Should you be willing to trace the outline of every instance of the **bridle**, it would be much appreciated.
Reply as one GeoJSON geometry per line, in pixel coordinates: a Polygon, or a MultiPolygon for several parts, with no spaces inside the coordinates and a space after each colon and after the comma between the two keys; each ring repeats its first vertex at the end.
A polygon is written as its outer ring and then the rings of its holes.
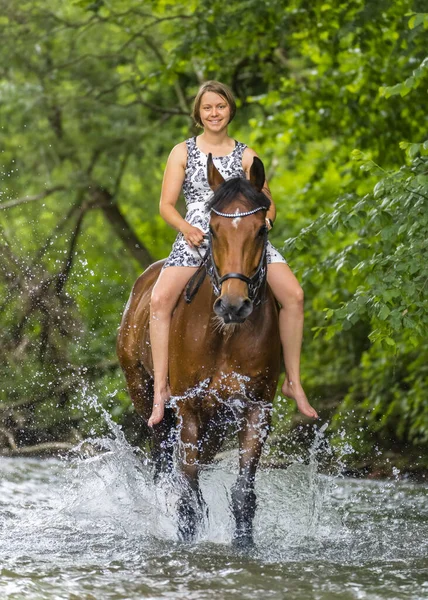
{"type": "MultiPolygon", "coordinates": [[[[205,272],[202,277],[201,271],[204,270],[209,276],[215,295],[219,296],[221,292],[221,287],[224,282],[230,279],[238,279],[246,283],[248,287],[248,298],[257,305],[262,301],[260,291],[266,279],[267,269],[267,248],[268,230],[266,226],[263,233],[263,250],[257,267],[253,275],[250,277],[238,272],[231,272],[220,277],[213,255],[213,246],[211,229],[205,237],[208,241],[208,248],[203,256],[197,247],[195,247],[202,261],[198,270],[191,279],[186,289],[186,301],[190,302],[197,291],[203,280],[205,272]]],[[[261,210],[267,210],[263,207],[258,207],[250,211],[231,213],[226,213],[220,212],[212,208],[211,211],[219,216],[229,218],[242,218],[253,214],[261,210]]]]}

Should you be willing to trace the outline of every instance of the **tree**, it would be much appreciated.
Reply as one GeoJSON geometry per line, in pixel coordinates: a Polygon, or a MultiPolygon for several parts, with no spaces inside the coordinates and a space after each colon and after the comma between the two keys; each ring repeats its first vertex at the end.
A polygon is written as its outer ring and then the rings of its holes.
{"type": "MultiPolygon", "coordinates": [[[[369,418],[368,445],[374,429],[378,437],[394,435],[399,440],[425,443],[426,418],[417,407],[423,394],[426,318],[424,291],[425,268],[417,253],[424,251],[426,152],[420,126],[426,120],[425,1],[369,2],[243,1],[226,5],[217,0],[188,3],[147,0],[52,2],[1,2],[0,92],[2,100],[2,166],[0,288],[3,301],[0,372],[4,395],[3,444],[71,439],[87,430],[79,404],[82,387],[92,387],[123,423],[129,404],[114,356],[114,339],[119,316],[134,278],[151,259],[166,256],[175,234],[159,219],[157,206],[163,167],[172,144],[195,133],[189,117],[192,98],[202,80],[215,77],[232,85],[240,107],[231,133],[254,147],[264,159],[278,211],[272,242],[285,249],[292,267],[304,281],[307,331],[304,353],[304,378],[311,394],[320,396],[321,409],[333,398],[329,412],[349,410],[351,401],[372,414],[384,414],[396,402],[387,419],[369,418]],[[394,372],[396,392],[391,392],[382,364],[403,365],[394,372]],[[396,405],[403,386],[410,387],[402,420],[396,405]],[[398,143],[408,143],[406,165],[398,143]],[[397,274],[392,267],[398,259],[401,266],[397,274]]],[[[278,422],[282,422],[283,409],[278,407],[278,422]]]]}

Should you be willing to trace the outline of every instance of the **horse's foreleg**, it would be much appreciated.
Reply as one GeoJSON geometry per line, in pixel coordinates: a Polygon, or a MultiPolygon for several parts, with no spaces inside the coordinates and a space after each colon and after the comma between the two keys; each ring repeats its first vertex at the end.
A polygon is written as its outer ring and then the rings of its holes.
{"type": "Polygon", "coordinates": [[[203,501],[199,485],[198,458],[199,460],[199,428],[196,419],[186,414],[181,432],[181,470],[184,480],[184,488],[178,504],[178,508],[179,524],[178,525],[180,538],[185,541],[191,541],[195,537],[198,525],[202,517],[203,501]]]}
{"type": "Polygon", "coordinates": [[[265,407],[255,405],[248,408],[239,435],[240,458],[238,479],[232,489],[232,509],[236,523],[236,527],[233,542],[236,547],[247,547],[253,544],[252,528],[256,507],[256,498],[254,487],[256,470],[258,465],[264,443],[268,434],[270,423],[271,411],[265,407]]]}
{"type": "Polygon", "coordinates": [[[173,452],[175,436],[175,415],[173,410],[169,407],[165,407],[164,417],[161,422],[153,427],[152,459],[155,466],[155,481],[157,481],[162,473],[170,473],[173,469],[173,452]]]}

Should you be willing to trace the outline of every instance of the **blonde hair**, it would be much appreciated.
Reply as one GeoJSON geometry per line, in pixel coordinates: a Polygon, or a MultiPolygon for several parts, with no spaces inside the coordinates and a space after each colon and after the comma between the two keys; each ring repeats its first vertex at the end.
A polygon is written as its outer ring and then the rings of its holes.
{"type": "Polygon", "coordinates": [[[194,100],[191,115],[195,123],[199,126],[203,126],[200,116],[200,108],[202,97],[205,92],[213,92],[221,96],[228,103],[230,110],[230,115],[229,124],[236,114],[236,103],[232,92],[228,86],[217,81],[211,80],[202,84],[194,100]]]}

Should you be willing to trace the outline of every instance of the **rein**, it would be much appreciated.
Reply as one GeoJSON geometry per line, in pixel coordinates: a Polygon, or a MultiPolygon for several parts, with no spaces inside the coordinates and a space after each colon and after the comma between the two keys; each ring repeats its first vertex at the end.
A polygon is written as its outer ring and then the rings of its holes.
{"type": "MultiPolygon", "coordinates": [[[[256,305],[260,304],[261,300],[260,290],[266,278],[267,268],[267,249],[268,229],[265,227],[262,253],[257,268],[253,275],[249,277],[241,273],[235,272],[228,273],[221,277],[216,266],[213,255],[212,237],[211,232],[204,236],[208,241],[208,248],[203,256],[197,246],[196,249],[201,259],[201,265],[189,281],[185,290],[185,299],[187,303],[190,303],[196,294],[204,279],[206,274],[209,276],[215,295],[219,296],[221,292],[221,287],[224,282],[229,279],[238,279],[245,282],[248,287],[248,297],[256,305]]],[[[251,215],[261,210],[266,210],[263,206],[250,211],[238,213],[224,213],[211,209],[218,216],[229,218],[239,218],[251,215]]]]}

